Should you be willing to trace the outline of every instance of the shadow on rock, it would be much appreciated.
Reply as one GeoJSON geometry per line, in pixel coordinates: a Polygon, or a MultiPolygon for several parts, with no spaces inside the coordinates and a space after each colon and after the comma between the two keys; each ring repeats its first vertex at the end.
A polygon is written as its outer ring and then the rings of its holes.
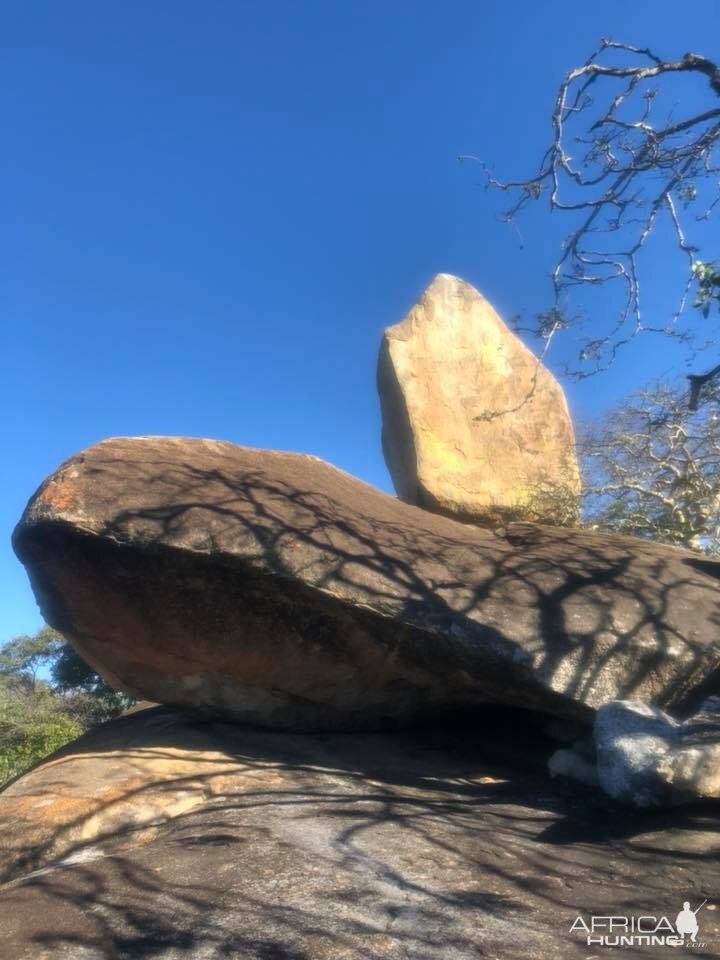
{"type": "Polygon", "coordinates": [[[568,931],[578,913],[678,913],[678,900],[714,898],[719,887],[720,820],[706,809],[663,815],[633,814],[586,788],[546,777],[540,769],[550,749],[537,715],[485,709],[412,734],[283,734],[202,721],[160,707],[127,716],[79,740],[0,794],[3,858],[11,876],[0,889],[0,928],[7,957],[69,955],[76,959],[230,957],[269,958],[475,958],[479,956],[535,958],[584,956],[580,940],[568,931]]]}

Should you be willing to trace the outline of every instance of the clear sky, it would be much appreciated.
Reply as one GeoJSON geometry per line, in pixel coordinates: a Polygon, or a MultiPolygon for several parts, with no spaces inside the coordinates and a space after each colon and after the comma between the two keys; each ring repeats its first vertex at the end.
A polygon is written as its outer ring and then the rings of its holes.
{"type": "MultiPolygon", "coordinates": [[[[86,0],[4,3],[0,93],[2,101],[2,410],[3,487],[0,502],[0,641],[42,625],[24,573],[8,545],[11,531],[34,488],[67,456],[108,435],[168,434],[213,437],[255,446],[311,452],[386,490],[391,490],[380,449],[374,361],[383,327],[399,320],[436,272],[452,272],[474,283],[505,317],[547,306],[547,276],[560,234],[542,220],[530,220],[521,250],[514,233],[497,222],[497,205],[476,185],[477,172],[456,162],[458,153],[480,154],[510,177],[530,172],[547,141],[549,112],[560,75],[586,57],[602,36],[653,47],[670,58],[692,51],[717,56],[719,0],[698,0],[686,8],[670,0],[605,0],[601,3],[476,0],[129,0],[117,4],[86,0]]],[[[647,341],[608,375],[565,388],[575,417],[593,416],[643,381],[675,364],[664,346],[647,341]]],[[[657,257],[649,306],[660,302],[669,265],[657,257]]]]}

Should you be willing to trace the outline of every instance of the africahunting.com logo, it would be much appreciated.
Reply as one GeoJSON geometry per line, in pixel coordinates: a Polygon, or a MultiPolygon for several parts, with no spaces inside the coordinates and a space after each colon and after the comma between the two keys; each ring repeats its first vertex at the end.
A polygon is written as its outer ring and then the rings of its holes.
{"type": "Polygon", "coordinates": [[[677,915],[673,924],[668,916],[662,915],[623,916],[619,915],[606,916],[591,915],[586,918],[579,914],[570,928],[570,933],[579,933],[585,937],[588,946],[604,946],[608,947],[629,946],[669,946],[695,948],[707,946],[698,940],[699,929],[698,914],[708,901],[706,900],[693,910],[689,901],[684,901],[682,909],[677,915]]]}

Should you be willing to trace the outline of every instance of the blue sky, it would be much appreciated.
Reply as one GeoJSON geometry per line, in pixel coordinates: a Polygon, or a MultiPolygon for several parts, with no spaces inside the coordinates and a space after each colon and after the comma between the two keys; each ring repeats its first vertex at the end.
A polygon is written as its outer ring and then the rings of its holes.
{"type": "MultiPolygon", "coordinates": [[[[399,320],[435,272],[452,272],[474,283],[506,317],[547,305],[547,275],[561,232],[543,216],[530,215],[522,250],[515,235],[497,221],[498,204],[476,185],[477,172],[456,162],[458,153],[482,155],[511,177],[532,170],[547,140],[549,112],[560,75],[587,55],[602,35],[653,47],[673,58],[689,50],[708,54],[708,28],[718,13],[717,0],[697,0],[688,14],[674,2],[556,3],[399,0],[226,0],[109,3],[35,0],[4,5],[0,93],[3,120],[2,183],[2,421],[3,484],[0,513],[0,641],[42,624],[23,570],[10,551],[9,535],[34,487],[65,458],[94,441],[111,435],[170,434],[217,437],[248,445],[311,452],[386,490],[391,490],[380,449],[374,366],[382,327],[399,320]]],[[[678,366],[668,347],[648,340],[624,357],[609,375],[565,388],[575,417],[593,416],[641,382],[678,366]]],[[[662,251],[649,263],[651,311],[667,296],[672,266],[662,251]]]]}

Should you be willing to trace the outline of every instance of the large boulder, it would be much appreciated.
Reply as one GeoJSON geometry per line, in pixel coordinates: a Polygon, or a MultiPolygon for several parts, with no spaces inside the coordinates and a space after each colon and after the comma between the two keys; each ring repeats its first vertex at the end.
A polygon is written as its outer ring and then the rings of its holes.
{"type": "Polygon", "coordinates": [[[14,535],[15,550],[26,566],[43,614],[112,685],[147,699],[288,729],[358,729],[411,722],[423,716],[491,700],[586,720],[602,702],[632,697],[665,707],[681,708],[709,685],[720,664],[717,566],[682,550],[617,536],[520,523],[492,532],[411,507],[314,458],[296,454],[260,451],[215,441],[160,437],[106,440],[69,459],[41,486],[27,507],[14,535]]]}
{"type": "MultiPolygon", "coordinates": [[[[199,722],[159,708],[115,721],[89,734],[0,793],[0,939],[2,960],[368,960],[478,960],[575,960],[602,952],[587,942],[593,915],[607,933],[607,917],[640,916],[669,917],[672,924],[686,898],[694,909],[710,898],[699,914],[698,954],[715,957],[719,934],[716,908],[720,881],[718,820],[699,813],[628,814],[603,795],[497,759],[512,743],[490,718],[476,736],[434,730],[412,734],[300,735],[252,730],[236,725],[199,722]]],[[[661,954],[641,942],[621,953],[636,960],[661,954]]]]}
{"type": "Polygon", "coordinates": [[[518,520],[568,524],[577,516],[579,481],[573,430],[563,391],[551,374],[504,324],[491,305],[469,284],[451,275],[438,274],[400,324],[386,328],[379,355],[378,384],[383,420],[382,441],[386,462],[399,497],[404,501],[469,521],[488,524],[518,520]]]}
{"type": "Polygon", "coordinates": [[[710,697],[696,713],[681,723],[661,710],[636,701],[620,701],[607,704],[598,710],[594,726],[599,783],[612,798],[641,807],[657,807],[698,801],[720,799],[720,697],[710,697]]]}

